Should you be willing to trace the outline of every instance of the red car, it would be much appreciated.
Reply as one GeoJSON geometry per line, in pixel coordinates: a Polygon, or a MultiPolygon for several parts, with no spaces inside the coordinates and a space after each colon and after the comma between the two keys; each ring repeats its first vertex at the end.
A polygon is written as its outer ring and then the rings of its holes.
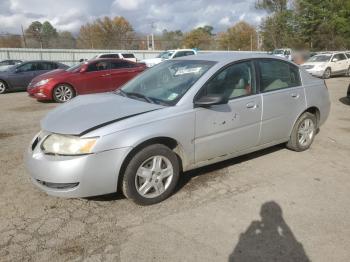
{"type": "Polygon", "coordinates": [[[71,99],[77,95],[111,91],[115,90],[134,77],[138,74],[146,69],[145,64],[140,64],[125,60],[117,59],[96,59],[72,67],[65,70],[59,69],[39,76],[33,79],[27,88],[27,91],[30,96],[39,100],[53,100],[62,103],[71,99]]]}

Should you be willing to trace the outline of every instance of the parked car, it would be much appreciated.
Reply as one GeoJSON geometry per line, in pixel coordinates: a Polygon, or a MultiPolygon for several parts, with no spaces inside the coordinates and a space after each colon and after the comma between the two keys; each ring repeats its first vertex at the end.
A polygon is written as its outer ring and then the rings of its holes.
{"type": "Polygon", "coordinates": [[[0,94],[4,93],[11,90],[25,90],[32,79],[39,75],[43,74],[56,69],[65,69],[69,67],[61,63],[49,61],[39,60],[41,61],[30,61],[21,63],[13,66],[9,68],[5,71],[0,73],[0,94]]]}
{"type": "Polygon", "coordinates": [[[68,101],[77,95],[102,92],[113,91],[134,77],[146,68],[144,64],[139,64],[129,61],[118,59],[95,59],[72,67],[65,70],[57,70],[34,78],[28,86],[27,91],[30,96],[39,100],[53,100],[60,103],[68,101]]]}
{"type": "Polygon", "coordinates": [[[120,190],[129,198],[141,205],[153,204],[164,200],[173,193],[182,171],[186,171],[282,143],[286,143],[287,147],[296,151],[304,151],[310,147],[320,126],[326,121],[330,110],[329,92],[323,80],[313,77],[304,70],[292,63],[280,58],[259,54],[240,54],[220,53],[170,60],[148,70],[133,79],[116,92],[81,96],[51,111],[41,122],[41,131],[33,140],[26,154],[25,162],[34,184],[51,195],[66,197],[85,197],[110,193],[120,190]]]}
{"type": "Polygon", "coordinates": [[[5,71],[9,68],[17,64],[22,63],[22,61],[20,60],[4,60],[0,62],[0,71],[5,71]]]}
{"type": "Polygon", "coordinates": [[[283,48],[281,49],[275,49],[272,53],[272,55],[279,57],[285,58],[286,59],[290,61],[292,61],[294,56],[293,53],[292,49],[288,48],[283,48]]]}
{"type": "Polygon", "coordinates": [[[102,53],[104,54],[100,54],[94,57],[93,59],[102,58],[114,58],[128,60],[136,63],[137,61],[137,59],[134,54],[130,53],[102,53]]]}
{"type": "Polygon", "coordinates": [[[177,58],[191,55],[195,55],[197,54],[196,50],[190,49],[178,49],[176,50],[168,50],[159,54],[156,58],[146,59],[142,60],[141,62],[146,64],[147,67],[152,67],[157,64],[161,63],[162,61],[177,58]]]}
{"type": "Polygon", "coordinates": [[[324,53],[316,55],[310,58],[306,63],[302,64],[302,67],[311,74],[315,76],[320,77],[327,79],[332,76],[339,75],[343,75],[350,76],[350,61],[347,57],[345,53],[339,52],[335,53],[324,53]]]}

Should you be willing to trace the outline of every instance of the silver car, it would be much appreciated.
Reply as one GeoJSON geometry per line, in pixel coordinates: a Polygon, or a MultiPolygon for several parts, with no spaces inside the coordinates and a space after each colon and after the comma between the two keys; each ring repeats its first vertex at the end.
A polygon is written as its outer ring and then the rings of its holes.
{"type": "Polygon", "coordinates": [[[85,197],[110,193],[121,190],[126,197],[139,204],[146,205],[157,203],[169,197],[174,190],[180,176],[186,171],[282,143],[286,143],[287,147],[296,151],[303,151],[309,148],[313,141],[317,130],[327,119],[330,109],[330,103],[328,91],[324,81],[313,77],[293,63],[281,58],[256,54],[228,53],[221,53],[187,57],[166,61],[146,71],[126,84],[119,90],[109,93],[80,96],[50,112],[41,122],[41,131],[33,140],[26,154],[26,166],[35,185],[51,195],[66,197],[85,197]]]}

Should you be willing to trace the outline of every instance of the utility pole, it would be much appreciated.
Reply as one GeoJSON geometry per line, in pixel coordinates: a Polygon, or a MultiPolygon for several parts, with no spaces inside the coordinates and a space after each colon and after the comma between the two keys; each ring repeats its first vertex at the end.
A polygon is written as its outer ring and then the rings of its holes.
{"type": "Polygon", "coordinates": [[[152,22],[151,25],[152,33],[151,31],[152,45],[152,50],[154,51],[155,50],[154,41],[154,32],[153,32],[155,27],[154,26],[154,22],[152,22]]]}
{"type": "Polygon", "coordinates": [[[26,40],[23,28],[23,25],[21,25],[22,36],[24,44],[25,49],[27,47],[26,40]]]}

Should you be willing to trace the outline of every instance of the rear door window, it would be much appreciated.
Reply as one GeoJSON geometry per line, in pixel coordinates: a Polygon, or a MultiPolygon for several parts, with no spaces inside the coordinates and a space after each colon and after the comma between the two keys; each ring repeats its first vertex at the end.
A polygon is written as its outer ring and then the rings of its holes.
{"type": "Polygon", "coordinates": [[[122,69],[135,67],[133,66],[135,65],[124,60],[120,60],[122,61],[111,61],[111,69],[122,69]]]}
{"type": "Polygon", "coordinates": [[[296,66],[287,62],[270,59],[264,60],[258,60],[258,63],[260,71],[260,92],[266,92],[294,87],[301,86],[301,82],[300,77],[299,68],[296,66]]]}
{"type": "Polygon", "coordinates": [[[134,54],[122,54],[123,58],[135,58],[134,54]]]}

